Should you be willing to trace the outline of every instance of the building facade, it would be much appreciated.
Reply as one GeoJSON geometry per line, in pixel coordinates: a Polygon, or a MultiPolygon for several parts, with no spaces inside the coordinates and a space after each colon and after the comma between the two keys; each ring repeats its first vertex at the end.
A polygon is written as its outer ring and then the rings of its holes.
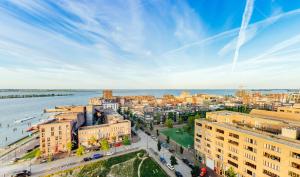
{"type": "Polygon", "coordinates": [[[217,112],[208,113],[206,119],[199,119],[195,120],[195,142],[194,144],[197,158],[201,157],[202,161],[208,167],[215,170],[219,174],[223,175],[228,168],[232,167],[239,177],[287,177],[289,176],[296,177],[300,176],[300,152],[299,131],[299,123],[288,123],[277,118],[273,119],[270,117],[257,116],[231,112],[227,111],[219,111],[217,112]]]}
{"type": "Polygon", "coordinates": [[[106,124],[91,126],[81,127],[78,132],[78,136],[79,144],[84,146],[86,147],[90,147],[94,145],[92,143],[91,145],[91,140],[95,138],[98,142],[102,139],[107,139],[110,144],[121,142],[125,136],[131,137],[131,122],[128,120],[120,120],[120,121],[108,124],[106,124]]]}
{"type": "Polygon", "coordinates": [[[41,156],[44,157],[51,156],[60,153],[65,152],[69,151],[68,150],[66,145],[72,141],[72,121],[67,120],[63,120],[57,121],[59,120],[50,123],[39,125],[40,139],[40,146],[41,156]]]}

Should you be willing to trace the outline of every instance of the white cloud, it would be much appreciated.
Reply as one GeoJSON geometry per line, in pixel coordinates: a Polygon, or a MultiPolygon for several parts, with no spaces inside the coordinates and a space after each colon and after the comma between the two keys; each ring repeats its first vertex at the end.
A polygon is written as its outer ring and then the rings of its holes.
{"type": "Polygon", "coordinates": [[[233,61],[232,66],[232,70],[234,70],[235,66],[239,56],[240,47],[245,43],[246,39],[246,30],[250,21],[252,15],[254,4],[254,0],[247,0],[245,9],[243,14],[242,23],[239,32],[236,44],[236,46],[233,61]]]}

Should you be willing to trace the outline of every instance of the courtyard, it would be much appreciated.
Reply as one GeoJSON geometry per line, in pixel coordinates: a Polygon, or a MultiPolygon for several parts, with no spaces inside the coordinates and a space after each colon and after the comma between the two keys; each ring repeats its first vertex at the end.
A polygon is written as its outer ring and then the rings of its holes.
{"type": "Polygon", "coordinates": [[[170,128],[163,130],[160,132],[166,136],[169,136],[172,140],[186,148],[190,147],[194,147],[193,146],[194,139],[192,135],[186,132],[181,128],[170,128]]]}

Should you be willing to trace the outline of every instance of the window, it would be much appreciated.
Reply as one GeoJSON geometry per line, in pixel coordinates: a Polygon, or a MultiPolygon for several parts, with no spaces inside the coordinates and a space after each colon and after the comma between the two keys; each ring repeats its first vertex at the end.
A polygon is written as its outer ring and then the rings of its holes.
{"type": "Polygon", "coordinates": [[[238,168],[238,164],[235,163],[230,160],[228,160],[228,164],[229,164],[237,168],[238,168]]]}
{"type": "Polygon", "coordinates": [[[239,144],[238,142],[232,140],[228,140],[228,143],[232,144],[236,146],[240,145],[239,144]]]}
{"type": "Polygon", "coordinates": [[[235,148],[231,146],[229,146],[229,149],[230,151],[235,153],[238,154],[238,150],[235,148]]]}
{"type": "Polygon", "coordinates": [[[246,161],[245,164],[246,165],[254,169],[256,169],[256,165],[246,161]]]}
{"type": "Polygon", "coordinates": [[[223,134],[224,134],[224,130],[218,129],[216,129],[216,132],[223,134]]]}
{"type": "Polygon", "coordinates": [[[220,136],[216,136],[217,139],[224,141],[224,137],[220,136]]]}
{"type": "Polygon", "coordinates": [[[300,154],[295,152],[292,152],[291,155],[293,158],[300,159],[300,154]]]}
{"type": "Polygon", "coordinates": [[[300,174],[294,173],[296,172],[289,171],[288,174],[289,176],[294,177],[300,177],[300,174]]]}
{"type": "Polygon", "coordinates": [[[229,133],[229,136],[234,138],[239,139],[239,135],[233,133],[229,133]]]}
{"type": "Polygon", "coordinates": [[[256,153],[257,152],[256,148],[252,148],[254,147],[244,145],[244,149],[245,149],[252,152],[256,153]]]}
{"type": "Polygon", "coordinates": [[[245,153],[244,156],[245,157],[248,159],[253,160],[251,161],[256,161],[256,157],[255,156],[251,154],[245,153]]]}
{"type": "Polygon", "coordinates": [[[278,161],[279,163],[280,161],[280,157],[270,154],[266,152],[264,152],[264,157],[274,160],[278,161]]]}
{"type": "Polygon", "coordinates": [[[291,165],[293,168],[300,169],[300,164],[293,162],[292,161],[291,165]]]}
{"type": "Polygon", "coordinates": [[[196,123],[196,125],[202,127],[202,124],[200,123],[196,123]]]}
{"type": "Polygon", "coordinates": [[[205,128],[209,130],[212,130],[212,127],[208,125],[205,125],[205,128]]]}
{"type": "Polygon", "coordinates": [[[281,177],[277,175],[276,174],[264,169],[263,172],[265,175],[272,177],[281,177]]]}
{"type": "Polygon", "coordinates": [[[246,137],[245,140],[247,142],[251,144],[257,145],[255,144],[257,144],[256,140],[246,137]]]}
{"type": "Polygon", "coordinates": [[[238,161],[238,157],[234,155],[229,153],[228,156],[229,157],[233,159],[238,161]]]}
{"type": "Polygon", "coordinates": [[[263,163],[263,165],[277,171],[281,170],[280,169],[279,165],[277,165],[271,162],[267,161],[264,160],[263,163]]]}
{"type": "Polygon", "coordinates": [[[268,144],[264,144],[264,148],[267,149],[277,152],[279,152],[280,154],[281,150],[279,147],[272,145],[268,144]]]}

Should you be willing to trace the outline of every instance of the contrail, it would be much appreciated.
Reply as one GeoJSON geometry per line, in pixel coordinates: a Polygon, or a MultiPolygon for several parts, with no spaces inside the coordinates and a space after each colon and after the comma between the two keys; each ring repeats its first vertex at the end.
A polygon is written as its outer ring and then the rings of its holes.
{"type": "Polygon", "coordinates": [[[243,15],[242,22],[239,32],[237,40],[236,47],[233,60],[232,67],[232,71],[234,70],[237,60],[238,60],[240,47],[244,44],[246,36],[246,28],[247,28],[252,15],[254,4],[254,0],[247,0],[245,8],[243,15]]]}

